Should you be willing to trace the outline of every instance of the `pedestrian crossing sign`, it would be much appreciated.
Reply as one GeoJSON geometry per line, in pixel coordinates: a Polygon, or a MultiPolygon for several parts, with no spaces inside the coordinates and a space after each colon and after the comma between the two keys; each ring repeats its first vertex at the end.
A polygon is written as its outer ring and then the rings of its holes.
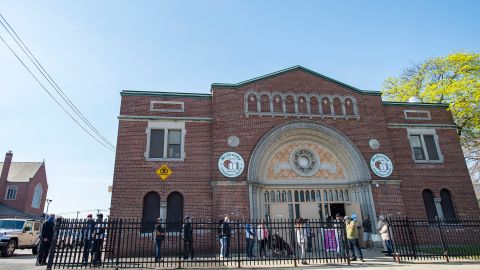
{"type": "Polygon", "coordinates": [[[165,164],[164,164],[154,172],[159,176],[162,181],[166,181],[166,179],[174,172],[165,164]]]}

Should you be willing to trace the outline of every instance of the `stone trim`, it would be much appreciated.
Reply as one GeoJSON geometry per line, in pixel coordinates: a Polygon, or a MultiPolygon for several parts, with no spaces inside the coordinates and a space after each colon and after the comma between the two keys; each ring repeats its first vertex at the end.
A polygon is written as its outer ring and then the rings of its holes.
{"type": "Polygon", "coordinates": [[[387,123],[387,127],[390,128],[408,128],[417,127],[432,128],[451,129],[457,129],[457,126],[453,124],[416,124],[396,123],[387,123]]]}
{"type": "Polygon", "coordinates": [[[211,183],[212,186],[246,186],[248,182],[244,181],[226,180],[212,180],[211,183]]]}
{"type": "Polygon", "coordinates": [[[431,120],[431,118],[430,111],[422,110],[405,110],[403,111],[404,115],[404,118],[408,120],[431,120]],[[425,116],[409,116],[409,113],[416,114],[422,114],[425,116]]]}
{"type": "Polygon", "coordinates": [[[170,101],[161,101],[151,100],[150,103],[150,111],[167,112],[184,112],[185,110],[184,102],[170,101]],[[180,108],[178,109],[156,109],[155,106],[156,104],[175,105],[179,105],[180,108]]]}
{"type": "Polygon", "coordinates": [[[377,184],[380,185],[390,184],[391,185],[400,185],[402,181],[403,180],[372,180],[372,182],[371,183],[375,185],[377,184]]]}
{"type": "Polygon", "coordinates": [[[175,121],[196,122],[212,122],[214,118],[208,117],[187,117],[189,116],[183,117],[159,116],[136,116],[124,115],[120,115],[119,114],[118,119],[122,121],[143,121],[156,120],[175,121]]]}

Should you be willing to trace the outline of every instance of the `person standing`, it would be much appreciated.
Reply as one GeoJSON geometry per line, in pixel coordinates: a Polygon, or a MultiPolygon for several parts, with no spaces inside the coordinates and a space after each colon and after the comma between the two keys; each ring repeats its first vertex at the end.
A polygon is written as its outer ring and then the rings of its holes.
{"type": "Polygon", "coordinates": [[[367,215],[366,217],[365,215],[363,222],[362,221],[362,225],[364,232],[363,236],[365,243],[365,247],[368,249],[372,249],[373,247],[371,239],[372,235],[372,224],[369,218],[369,215],[367,215]]]}
{"type": "Polygon", "coordinates": [[[92,217],[92,213],[87,215],[87,219],[85,222],[83,230],[82,228],[83,249],[83,258],[82,262],[84,266],[88,265],[88,262],[90,250],[92,246],[92,236],[95,230],[95,223],[92,217]]]}
{"type": "Polygon", "coordinates": [[[264,222],[263,218],[257,228],[257,239],[259,242],[259,248],[260,246],[259,254],[261,258],[266,258],[268,257],[266,253],[266,247],[268,239],[269,233],[264,223],[264,222]]]}
{"type": "Polygon", "coordinates": [[[333,225],[336,231],[337,249],[337,256],[342,257],[346,256],[345,255],[345,250],[347,247],[348,243],[345,243],[344,238],[344,233],[343,226],[345,225],[344,218],[339,212],[335,216],[334,225],[333,225]]]}
{"type": "Polygon", "coordinates": [[[223,221],[220,225],[220,241],[221,245],[220,250],[220,258],[229,258],[230,241],[231,231],[230,224],[228,216],[225,216],[224,220],[223,221]]]}
{"type": "Polygon", "coordinates": [[[301,255],[300,253],[301,263],[304,264],[308,264],[305,259],[305,244],[307,236],[306,228],[305,228],[303,219],[301,218],[299,218],[295,227],[296,239],[297,244],[300,248],[301,255]]]}
{"type": "Polygon", "coordinates": [[[161,255],[161,244],[165,237],[165,229],[162,225],[162,221],[161,218],[157,218],[155,229],[155,262],[158,262],[162,260],[161,255]]]}
{"type": "Polygon", "coordinates": [[[313,234],[312,229],[311,227],[308,219],[305,219],[304,221],[304,225],[306,233],[307,247],[306,251],[308,252],[312,252],[312,239],[314,235],[313,234]]]}
{"type": "Polygon", "coordinates": [[[47,262],[47,260],[54,232],[54,223],[55,215],[51,214],[48,218],[47,220],[42,226],[40,237],[40,248],[39,252],[37,256],[37,261],[36,265],[45,265],[47,262]]]}
{"type": "Polygon", "coordinates": [[[253,259],[254,257],[253,252],[253,248],[256,234],[255,231],[250,223],[248,223],[245,228],[246,236],[246,254],[249,259],[253,259]]]}
{"type": "Polygon", "coordinates": [[[103,222],[103,214],[99,213],[95,222],[95,227],[93,235],[92,254],[94,267],[96,267],[101,266],[102,260],[103,241],[105,236],[105,225],[103,222]]]}
{"type": "Polygon", "coordinates": [[[390,238],[389,229],[389,228],[386,222],[385,221],[385,217],[382,215],[379,216],[379,220],[377,223],[377,229],[380,234],[381,237],[386,249],[386,253],[388,253],[384,256],[392,256],[393,251],[392,242],[390,238]]]}
{"type": "Polygon", "coordinates": [[[191,217],[186,217],[183,226],[183,230],[184,250],[184,260],[187,260],[190,255],[191,260],[195,259],[194,258],[193,237],[193,230],[191,221],[191,217]]]}
{"type": "Polygon", "coordinates": [[[348,245],[352,253],[350,261],[356,261],[357,259],[354,248],[355,246],[358,252],[360,261],[364,262],[363,255],[359,245],[358,236],[358,231],[356,219],[356,215],[355,217],[353,213],[352,218],[347,217],[344,217],[346,225],[347,237],[348,245]]]}

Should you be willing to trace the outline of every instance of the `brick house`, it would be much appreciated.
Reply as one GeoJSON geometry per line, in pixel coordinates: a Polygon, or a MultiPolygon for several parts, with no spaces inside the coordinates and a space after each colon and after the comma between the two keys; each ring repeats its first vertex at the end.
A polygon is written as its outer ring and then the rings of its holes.
{"type": "Polygon", "coordinates": [[[48,188],[45,166],[45,162],[12,162],[13,154],[10,150],[5,156],[4,163],[0,162],[0,169],[1,173],[0,178],[0,190],[1,198],[0,203],[7,206],[0,208],[8,210],[12,208],[16,210],[24,213],[29,217],[34,216],[38,217],[42,216],[48,188]]]}
{"type": "Polygon", "coordinates": [[[211,94],[132,91],[122,91],[111,209],[111,217],[153,219],[157,217],[176,219],[188,216],[216,220],[228,214],[233,218],[266,218],[281,219],[302,217],[322,220],[337,213],[346,214],[369,215],[375,220],[377,215],[454,218],[480,216],[480,212],[451,114],[444,104],[402,103],[382,101],[380,92],[361,90],[299,66],[290,68],[236,84],[212,83],[211,94]],[[155,172],[165,163],[173,172],[164,182],[155,172]]]}

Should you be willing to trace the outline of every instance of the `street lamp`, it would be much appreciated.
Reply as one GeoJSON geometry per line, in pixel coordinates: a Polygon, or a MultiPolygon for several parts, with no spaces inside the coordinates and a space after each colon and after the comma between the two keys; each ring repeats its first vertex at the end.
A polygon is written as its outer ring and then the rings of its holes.
{"type": "Polygon", "coordinates": [[[49,205],[53,200],[47,198],[46,201],[47,205],[46,212],[45,220],[48,219],[48,213],[49,205]]]}

